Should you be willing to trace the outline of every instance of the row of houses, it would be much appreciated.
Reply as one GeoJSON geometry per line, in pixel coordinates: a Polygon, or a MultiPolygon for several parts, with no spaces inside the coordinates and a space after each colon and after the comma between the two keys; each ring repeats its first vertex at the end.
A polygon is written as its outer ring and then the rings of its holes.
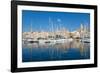
{"type": "Polygon", "coordinates": [[[55,39],[53,38],[57,39],[62,38],[68,39],[66,38],[76,38],[74,39],[78,38],[87,37],[89,38],[90,36],[90,32],[89,28],[87,28],[81,24],[80,28],[72,32],[71,32],[64,28],[61,29],[56,31],[50,31],[52,32],[48,31],[50,32],[43,31],[37,32],[39,31],[35,32],[37,31],[33,32],[35,31],[27,32],[23,32],[22,35],[23,39],[31,38],[34,39],[55,39]]]}

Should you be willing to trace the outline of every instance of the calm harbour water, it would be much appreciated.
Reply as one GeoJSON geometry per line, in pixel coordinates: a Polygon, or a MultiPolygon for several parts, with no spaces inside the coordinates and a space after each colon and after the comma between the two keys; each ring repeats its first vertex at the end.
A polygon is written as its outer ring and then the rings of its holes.
{"type": "Polygon", "coordinates": [[[86,59],[90,59],[90,43],[85,43],[77,41],[74,41],[70,42],[62,43],[58,43],[51,45],[53,44],[36,44],[38,43],[30,44],[32,43],[28,44],[23,44],[22,53],[22,61],[25,62],[31,62],[46,61],[54,61],[58,60],[56,61],[61,60],[75,60],[86,59]]]}

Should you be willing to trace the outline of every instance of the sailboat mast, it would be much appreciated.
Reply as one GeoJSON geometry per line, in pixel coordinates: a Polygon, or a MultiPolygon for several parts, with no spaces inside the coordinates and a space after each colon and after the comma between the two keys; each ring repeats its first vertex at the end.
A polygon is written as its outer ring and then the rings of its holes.
{"type": "MultiPolygon", "coordinates": [[[[51,26],[50,23],[51,25],[51,20],[49,16],[49,26],[51,26]]],[[[51,33],[51,29],[50,27],[50,31],[51,33]]]]}
{"type": "Polygon", "coordinates": [[[32,21],[30,24],[30,32],[32,32],[32,21]]]}
{"type": "Polygon", "coordinates": [[[30,38],[32,38],[32,21],[30,24],[30,38]]]}

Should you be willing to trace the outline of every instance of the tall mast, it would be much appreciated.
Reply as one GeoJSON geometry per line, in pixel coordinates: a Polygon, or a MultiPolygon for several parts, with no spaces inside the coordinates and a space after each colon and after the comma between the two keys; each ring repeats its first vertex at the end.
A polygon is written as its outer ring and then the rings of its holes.
{"type": "Polygon", "coordinates": [[[49,18],[49,24],[51,27],[50,31],[53,32],[53,21],[52,23],[50,16],[49,18]]]}
{"type": "Polygon", "coordinates": [[[30,30],[31,34],[30,32],[30,38],[32,38],[32,21],[30,24],[30,30]]]}
{"type": "MultiPolygon", "coordinates": [[[[50,23],[51,25],[51,20],[49,16],[49,27],[51,26],[50,23]]],[[[51,29],[50,27],[50,31],[51,33],[51,29]]]]}
{"type": "Polygon", "coordinates": [[[61,30],[61,19],[57,19],[59,27],[59,30],[61,30]]]}
{"type": "Polygon", "coordinates": [[[30,32],[32,32],[32,21],[30,24],[30,32]]]}

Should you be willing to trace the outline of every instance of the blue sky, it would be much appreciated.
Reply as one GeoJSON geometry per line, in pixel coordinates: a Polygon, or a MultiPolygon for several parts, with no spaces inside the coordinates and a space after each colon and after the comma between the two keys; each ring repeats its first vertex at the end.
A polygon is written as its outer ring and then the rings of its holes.
{"type": "Polygon", "coordinates": [[[74,31],[78,29],[79,27],[80,29],[80,24],[83,24],[87,26],[88,27],[90,27],[90,14],[88,13],[79,13],[65,12],[52,12],[48,11],[50,12],[46,11],[37,11],[27,10],[23,10],[22,13],[22,28],[23,32],[25,32],[30,31],[31,23],[32,25],[32,30],[35,31],[42,31],[40,30],[46,31],[50,31],[52,26],[52,22],[53,24],[53,29],[54,29],[58,28],[63,27],[70,31],[74,31]]]}

